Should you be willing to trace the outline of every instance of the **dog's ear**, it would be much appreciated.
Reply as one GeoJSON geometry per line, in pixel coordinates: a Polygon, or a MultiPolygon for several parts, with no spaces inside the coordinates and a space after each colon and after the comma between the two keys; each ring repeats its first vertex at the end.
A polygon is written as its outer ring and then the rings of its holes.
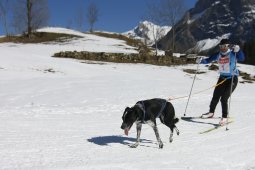
{"type": "Polygon", "coordinates": [[[124,112],[124,113],[130,110],[129,106],[128,108],[127,106],[124,112]]]}
{"type": "Polygon", "coordinates": [[[122,117],[123,121],[126,115],[130,109],[129,107],[126,107],[122,117]]]}

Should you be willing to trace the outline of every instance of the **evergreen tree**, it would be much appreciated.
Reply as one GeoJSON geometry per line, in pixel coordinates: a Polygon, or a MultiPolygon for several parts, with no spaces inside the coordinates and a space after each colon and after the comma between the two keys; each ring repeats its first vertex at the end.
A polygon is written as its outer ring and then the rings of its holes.
{"type": "Polygon", "coordinates": [[[246,57],[245,62],[247,64],[255,65],[255,49],[254,51],[255,47],[255,39],[253,40],[252,40],[248,42],[247,41],[244,45],[244,48],[243,49],[246,57]]]}

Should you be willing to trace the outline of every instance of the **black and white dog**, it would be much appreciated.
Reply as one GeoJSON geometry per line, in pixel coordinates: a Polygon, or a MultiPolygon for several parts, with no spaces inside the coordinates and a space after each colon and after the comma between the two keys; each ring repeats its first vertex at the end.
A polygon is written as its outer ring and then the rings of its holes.
{"type": "Polygon", "coordinates": [[[131,146],[131,147],[136,148],[139,144],[142,125],[144,123],[148,123],[153,129],[155,133],[157,140],[159,144],[159,148],[163,148],[163,144],[159,135],[159,134],[156,122],[156,118],[160,118],[160,121],[168,127],[170,128],[170,136],[169,141],[172,142],[173,140],[173,130],[175,129],[177,133],[177,135],[179,135],[179,131],[175,125],[179,120],[179,119],[175,117],[175,111],[173,106],[171,103],[164,99],[155,98],[155,99],[146,100],[142,101],[138,101],[132,108],[127,107],[124,112],[122,117],[123,121],[123,122],[120,128],[124,130],[126,135],[128,135],[128,132],[133,124],[134,123],[136,123],[137,132],[137,136],[136,143],[131,146]]]}

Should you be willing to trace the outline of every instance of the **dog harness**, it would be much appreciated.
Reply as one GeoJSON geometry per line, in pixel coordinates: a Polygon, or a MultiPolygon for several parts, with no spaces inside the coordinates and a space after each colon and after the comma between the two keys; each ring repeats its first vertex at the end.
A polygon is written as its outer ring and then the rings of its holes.
{"type": "MultiPolygon", "coordinates": [[[[143,112],[143,116],[142,123],[146,122],[144,121],[147,120],[147,114],[145,108],[144,102],[142,101],[140,101],[135,104],[135,105],[139,107],[143,112]]],[[[158,118],[164,109],[166,105],[167,101],[168,100],[164,100],[164,103],[161,107],[160,111],[158,113],[156,118],[158,118]]]]}

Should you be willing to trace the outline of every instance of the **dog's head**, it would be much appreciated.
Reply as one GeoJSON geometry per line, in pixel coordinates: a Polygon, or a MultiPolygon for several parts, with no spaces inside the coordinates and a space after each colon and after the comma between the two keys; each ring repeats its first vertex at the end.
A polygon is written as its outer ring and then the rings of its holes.
{"type": "Polygon", "coordinates": [[[137,115],[136,111],[133,107],[131,108],[127,107],[124,112],[122,118],[123,122],[121,126],[121,130],[122,128],[127,136],[128,134],[128,133],[133,124],[137,119],[138,116],[137,115]]]}

